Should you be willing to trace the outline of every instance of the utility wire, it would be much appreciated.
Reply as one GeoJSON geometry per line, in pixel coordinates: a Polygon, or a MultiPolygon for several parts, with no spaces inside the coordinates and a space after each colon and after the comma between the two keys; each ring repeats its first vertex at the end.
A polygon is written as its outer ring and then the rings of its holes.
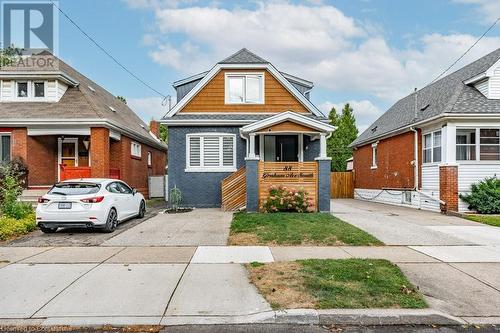
{"type": "Polygon", "coordinates": [[[119,61],[103,47],[93,38],[87,33],[70,17],[58,6],[54,2],[53,0],[50,0],[52,4],[61,14],[65,16],[68,21],[73,25],[88,39],[98,48],[119,66],[135,79],[143,85],[151,90],[155,93],[162,97],[163,97],[162,105],[165,106],[167,101],[170,99],[170,96],[162,93],[153,87],[148,83],[142,79],[119,61]]]}
{"type": "Polygon", "coordinates": [[[456,60],[445,70],[432,81],[428,84],[431,84],[438,80],[441,77],[447,72],[457,63],[477,44],[496,24],[500,21],[500,17],[498,17],[490,27],[473,43],[460,57],[456,60]]]}

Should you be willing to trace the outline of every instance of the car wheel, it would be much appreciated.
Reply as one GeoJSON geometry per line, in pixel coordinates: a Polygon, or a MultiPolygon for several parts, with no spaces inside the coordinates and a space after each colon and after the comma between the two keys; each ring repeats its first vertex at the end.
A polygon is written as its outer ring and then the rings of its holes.
{"type": "Polygon", "coordinates": [[[141,201],[140,207],[139,209],[138,218],[143,218],[145,216],[146,212],[146,206],[144,201],[145,200],[141,201]]]}
{"type": "Polygon", "coordinates": [[[116,228],[118,223],[117,212],[113,207],[109,212],[105,226],[103,230],[105,232],[109,233],[113,232],[116,228]]]}
{"type": "Polygon", "coordinates": [[[52,228],[48,228],[43,226],[39,226],[40,230],[44,233],[45,233],[49,234],[54,233],[56,232],[58,228],[56,227],[52,228]]]}

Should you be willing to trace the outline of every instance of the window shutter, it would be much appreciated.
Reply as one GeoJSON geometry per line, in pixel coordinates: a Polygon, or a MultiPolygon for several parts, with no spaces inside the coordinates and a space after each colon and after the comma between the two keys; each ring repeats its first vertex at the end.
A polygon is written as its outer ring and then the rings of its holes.
{"type": "Polygon", "coordinates": [[[200,137],[191,137],[189,141],[190,166],[201,166],[200,143],[200,137]]]}
{"type": "Polygon", "coordinates": [[[219,137],[214,137],[206,136],[208,137],[204,137],[204,144],[203,148],[204,158],[204,166],[209,167],[215,166],[219,166],[220,163],[219,158],[220,160],[219,141],[219,137]]]}
{"type": "Polygon", "coordinates": [[[223,137],[223,166],[233,166],[234,164],[234,138],[232,137],[223,137]]]}

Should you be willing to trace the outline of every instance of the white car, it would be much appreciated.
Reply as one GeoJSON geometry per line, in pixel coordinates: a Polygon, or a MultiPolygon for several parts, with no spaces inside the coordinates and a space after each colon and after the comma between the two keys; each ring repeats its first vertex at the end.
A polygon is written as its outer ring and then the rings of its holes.
{"type": "Polygon", "coordinates": [[[122,181],[114,179],[106,179],[84,178],[85,179],[67,180],[56,184],[43,196],[39,198],[36,210],[36,221],[39,228],[45,233],[54,233],[61,227],[100,228],[107,232],[113,232],[119,223],[130,218],[136,217],[143,218],[146,211],[145,199],[141,194],[122,181]]]}

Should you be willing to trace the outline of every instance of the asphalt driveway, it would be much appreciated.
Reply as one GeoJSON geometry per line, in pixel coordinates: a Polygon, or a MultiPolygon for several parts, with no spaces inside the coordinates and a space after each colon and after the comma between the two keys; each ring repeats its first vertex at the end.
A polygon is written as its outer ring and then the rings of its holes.
{"type": "Polygon", "coordinates": [[[228,212],[224,212],[219,209],[196,209],[188,213],[170,214],[160,214],[108,240],[101,245],[106,246],[188,246],[211,245],[226,245],[233,213],[228,212]]]}

